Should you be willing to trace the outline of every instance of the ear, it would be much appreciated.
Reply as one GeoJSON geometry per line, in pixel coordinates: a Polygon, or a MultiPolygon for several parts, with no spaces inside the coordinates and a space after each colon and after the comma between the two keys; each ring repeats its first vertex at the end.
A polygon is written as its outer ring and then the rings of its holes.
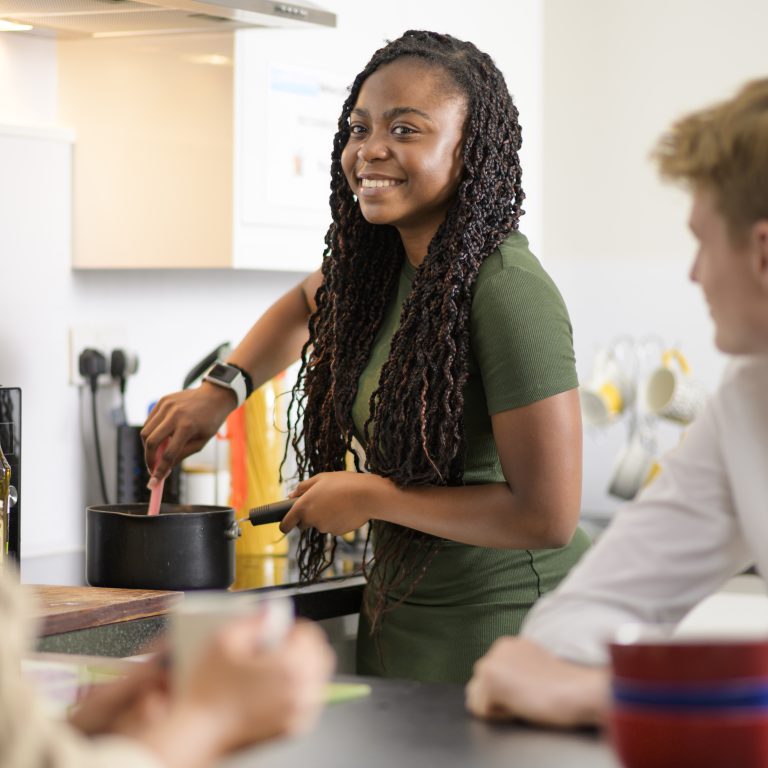
{"type": "Polygon", "coordinates": [[[759,220],[752,226],[752,242],[753,246],[751,258],[753,273],[767,295],[768,293],[768,220],[759,220]]]}

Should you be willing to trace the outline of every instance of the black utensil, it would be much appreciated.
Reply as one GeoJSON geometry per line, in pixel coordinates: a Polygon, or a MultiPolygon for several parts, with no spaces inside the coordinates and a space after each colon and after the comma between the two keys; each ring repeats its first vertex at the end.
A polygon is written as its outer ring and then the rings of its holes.
{"type": "Polygon", "coordinates": [[[253,526],[281,522],[294,503],[296,499],[286,499],[281,501],[265,504],[251,509],[247,518],[240,519],[233,522],[227,534],[230,539],[238,539],[242,534],[239,525],[249,520],[253,526]]]}
{"type": "Polygon", "coordinates": [[[248,520],[255,526],[258,525],[281,522],[287,513],[293,506],[295,499],[286,499],[281,501],[270,503],[253,508],[249,512],[248,520]]]}

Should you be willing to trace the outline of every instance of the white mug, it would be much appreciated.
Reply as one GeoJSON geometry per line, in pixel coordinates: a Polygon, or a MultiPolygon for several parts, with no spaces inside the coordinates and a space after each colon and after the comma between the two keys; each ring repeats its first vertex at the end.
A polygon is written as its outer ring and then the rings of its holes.
{"type": "Polygon", "coordinates": [[[609,493],[619,498],[626,500],[632,500],[642,487],[654,477],[657,469],[655,458],[655,441],[636,431],[620,454],[615,464],[609,485],[609,493]]]}
{"type": "Polygon", "coordinates": [[[582,411],[585,423],[592,426],[601,426],[609,423],[623,412],[634,401],[634,388],[631,380],[624,372],[611,352],[602,349],[596,356],[592,373],[587,382],[580,386],[579,391],[582,411]]]}
{"type": "Polygon", "coordinates": [[[293,603],[290,598],[257,596],[251,593],[234,594],[225,592],[187,592],[183,601],[176,606],[170,615],[169,630],[172,682],[174,689],[179,690],[187,684],[191,672],[214,633],[225,624],[237,617],[261,613],[264,621],[261,647],[272,647],[277,645],[286,635],[293,623],[294,617],[293,603]]]}
{"type": "Polygon", "coordinates": [[[671,349],[664,352],[662,358],[663,364],[651,373],[645,385],[645,399],[648,410],[661,417],[683,424],[689,424],[698,414],[704,406],[706,395],[700,384],[690,376],[690,369],[686,359],[679,350],[671,349]],[[672,366],[674,361],[678,367],[672,366]]]}

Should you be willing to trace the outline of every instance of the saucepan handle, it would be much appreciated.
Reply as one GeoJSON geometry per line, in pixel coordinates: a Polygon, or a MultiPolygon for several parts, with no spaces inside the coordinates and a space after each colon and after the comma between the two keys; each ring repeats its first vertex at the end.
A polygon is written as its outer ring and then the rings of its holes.
{"type": "Polygon", "coordinates": [[[287,499],[263,505],[250,509],[248,518],[253,526],[264,524],[281,522],[294,503],[295,499],[287,499]]]}

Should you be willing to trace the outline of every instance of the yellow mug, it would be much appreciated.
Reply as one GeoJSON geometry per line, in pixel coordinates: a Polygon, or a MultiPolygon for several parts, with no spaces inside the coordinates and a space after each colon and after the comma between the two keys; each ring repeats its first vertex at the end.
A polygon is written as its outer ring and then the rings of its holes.
{"type": "Polygon", "coordinates": [[[648,410],[658,416],[683,424],[688,424],[696,417],[703,407],[705,400],[705,392],[699,383],[691,376],[689,364],[684,355],[677,349],[669,349],[662,354],[662,365],[654,370],[648,378],[645,388],[645,399],[648,410]]]}
{"type": "Polygon", "coordinates": [[[596,357],[593,371],[590,379],[579,388],[582,411],[585,423],[596,426],[608,424],[624,411],[631,404],[634,394],[634,389],[631,381],[624,373],[610,352],[600,351],[596,357]]]}

